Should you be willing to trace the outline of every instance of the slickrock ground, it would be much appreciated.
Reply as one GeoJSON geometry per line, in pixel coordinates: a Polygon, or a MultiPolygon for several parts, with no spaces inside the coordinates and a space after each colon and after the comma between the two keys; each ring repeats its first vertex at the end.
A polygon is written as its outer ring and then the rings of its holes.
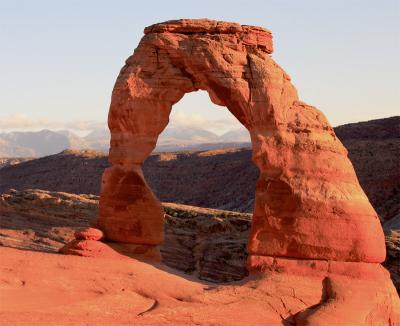
{"type": "MultiPolygon", "coordinates": [[[[166,212],[165,219],[165,241],[161,248],[162,258],[163,263],[170,267],[200,279],[216,283],[242,280],[248,274],[245,265],[247,256],[246,245],[251,223],[251,218],[250,214],[201,208],[167,203],[162,203],[166,212]]],[[[98,205],[98,196],[90,195],[79,195],[38,190],[28,190],[24,191],[11,191],[0,196],[0,245],[8,247],[54,253],[66,243],[74,239],[74,232],[90,225],[96,216],[98,205]]],[[[390,272],[393,280],[400,293],[400,244],[399,231],[389,231],[385,234],[388,254],[385,266],[390,272]]]]}
{"type": "Polygon", "coordinates": [[[397,317],[393,313],[391,319],[386,319],[388,303],[396,300],[387,293],[368,289],[375,288],[380,279],[365,281],[363,277],[353,278],[337,276],[334,281],[324,282],[322,276],[297,276],[281,272],[271,272],[268,278],[256,279],[247,279],[244,283],[221,286],[216,286],[185,278],[178,273],[160,266],[154,266],[131,259],[117,260],[60,255],[4,248],[0,248],[0,252],[2,263],[0,269],[0,320],[2,325],[174,325],[228,325],[232,326],[287,325],[305,325],[304,318],[311,315],[318,317],[317,308],[325,309],[326,313],[323,317],[331,325],[372,325],[371,319],[378,320],[380,325],[395,325],[397,317]],[[339,281],[347,287],[346,296],[334,297],[339,281]],[[378,304],[382,309],[370,313],[364,313],[378,304]],[[335,305],[336,314],[328,311],[335,305]],[[360,293],[368,297],[367,301],[360,297],[360,293]]]}

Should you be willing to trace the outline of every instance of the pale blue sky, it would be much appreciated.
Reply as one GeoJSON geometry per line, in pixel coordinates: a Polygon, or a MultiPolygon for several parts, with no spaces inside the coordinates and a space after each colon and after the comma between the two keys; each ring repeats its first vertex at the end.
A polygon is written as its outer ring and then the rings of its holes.
{"type": "MultiPolygon", "coordinates": [[[[141,37],[145,26],[170,19],[187,18],[206,18],[238,22],[243,24],[260,25],[272,30],[274,36],[275,60],[290,74],[302,100],[321,109],[333,125],[399,114],[400,36],[400,1],[337,0],[333,1],[310,0],[298,1],[281,0],[239,1],[172,1],[102,1],[98,0],[40,1],[0,0],[0,130],[21,128],[25,129],[74,127],[81,120],[83,129],[87,121],[105,122],[107,115],[111,91],[116,77],[125,60],[133,51],[141,37]]],[[[202,125],[202,119],[209,118],[220,122],[228,117],[227,109],[213,107],[205,93],[188,94],[175,108],[177,119],[186,119],[202,125]]]]}

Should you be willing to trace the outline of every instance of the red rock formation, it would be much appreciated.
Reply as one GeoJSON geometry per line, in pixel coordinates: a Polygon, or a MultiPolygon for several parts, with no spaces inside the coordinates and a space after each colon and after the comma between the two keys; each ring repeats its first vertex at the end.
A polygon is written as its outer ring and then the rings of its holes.
{"type": "Polygon", "coordinates": [[[321,288],[320,302],[296,314],[294,322],[299,325],[324,325],[329,318],[334,323],[354,325],[395,324],[399,322],[399,302],[389,275],[379,264],[385,259],[384,235],[377,215],[360,186],[346,150],[321,112],[299,100],[289,77],[272,59],[272,35],[263,28],[206,20],[178,20],[147,27],[138,47],[122,69],[114,87],[108,121],[111,132],[110,167],[103,173],[98,226],[103,230],[107,239],[121,243],[129,251],[129,245],[159,246],[163,239],[163,211],[159,201],[152,192],[144,179],[141,166],[155,147],[158,136],[167,125],[172,106],[187,93],[201,89],[207,91],[213,103],[226,107],[249,130],[252,142],[253,159],[260,171],[256,189],[252,228],[248,245],[248,268],[255,276],[259,271],[274,287],[273,274],[278,273],[281,280],[294,275],[312,277],[321,288]],[[369,296],[376,299],[366,301],[369,296]]]}
{"type": "Polygon", "coordinates": [[[322,113],[315,108],[299,101],[296,90],[290,82],[290,77],[272,60],[272,37],[270,32],[262,28],[207,20],[179,20],[154,25],[145,29],[145,35],[132,56],[128,58],[115,84],[109,115],[109,125],[112,135],[109,159],[112,165],[103,175],[99,219],[99,226],[110,240],[136,244],[157,245],[162,242],[162,207],[144,180],[141,165],[155,147],[158,136],[167,125],[172,105],[179,101],[185,94],[199,89],[206,90],[214,103],[227,107],[250,132],[253,146],[253,159],[261,172],[257,185],[252,230],[248,248],[251,255],[362,262],[382,262],[385,257],[384,236],[377,216],[360,186],[345,149],[322,113]]]}
{"type": "Polygon", "coordinates": [[[86,257],[90,257],[113,258],[121,259],[125,257],[114,250],[109,246],[102,242],[93,240],[78,240],[78,239],[70,242],[58,250],[60,253],[65,254],[81,256],[86,257]]]}

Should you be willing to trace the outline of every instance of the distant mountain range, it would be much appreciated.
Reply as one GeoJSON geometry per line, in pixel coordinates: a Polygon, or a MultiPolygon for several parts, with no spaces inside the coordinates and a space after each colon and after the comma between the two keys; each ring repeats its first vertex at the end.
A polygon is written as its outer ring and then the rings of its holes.
{"type": "MultiPolygon", "coordinates": [[[[108,152],[110,136],[108,129],[99,129],[93,131],[83,138],[68,130],[53,131],[51,130],[45,130],[34,132],[16,132],[0,133],[0,157],[41,157],[54,154],[67,149],[89,149],[108,152]]],[[[205,149],[216,149],[224,147],[242,147],[250,142],[248,131],[245,129],[232,130],[220,136],[214,133],[201,128],[187,127],[181,126],[177,127],[171,126],[166,129],[160,136],[157,143],[156,151],[202,150],[205,149]]]]}

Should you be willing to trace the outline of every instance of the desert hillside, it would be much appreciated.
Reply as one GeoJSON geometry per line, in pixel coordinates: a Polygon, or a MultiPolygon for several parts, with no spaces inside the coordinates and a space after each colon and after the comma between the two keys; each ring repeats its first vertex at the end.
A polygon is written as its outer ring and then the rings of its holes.
{"type": "MultiPolygon", "coordinates": [[[[252,212],[255,187],[258,171],[252,162],[250,149],[235,149],[234,148],[195,152],[160,153],[151,155],[145,163],[143,169],[147,180],[153,190],[162,201],[245,212],[252,212]]],[[[382,219],[390,219],[400,211],[400,169],[398,157],[400,152],[400,117],[382,119],[345,125],[335,128],[337,134],[349,151],[349,156],[355,168],[361,184],[368,197],[382,219]],[[371,135],[377,135],[372,140],[371,135]]],[[[89,151],[74,151],[68,150],[58,154],[32,160],[0,169],[0,193],[11,188],[20,190],[34,188],[73,193],[99,194],[101,174],[108,165],[107,157],[103,152],[89,151]]]]}
{"type": "Polygon", "coordinates": [[[387,220],[400,213],[400,116],[383,119],[380,119],[344,125],[335,128],[336,134],[342,141],[349,152],[349,157],[353,164],[357,173],[360,182],[363,188],[380,217],[387,220]]]}
{"type": "MultiPolygon", "coordinates": [[[[258,172],[251,160],[251,151],[247,149],[223,149],[203,152],[184,152],[155,154],[150,156],[143,167],[147,180],[158,197],[163,201],[187,204],[197,206],[250,212],[252,208],[255,186],[258,172]]],[[[87,151],[74,151],[68,150],[58,154],[33,160],[0,169],[0,192],[11,188],[18,189],[25,189],[34,188],[75,193],[98,194],[102,172],[108,165],[107,157],[103,152],[87,151]]]]}

